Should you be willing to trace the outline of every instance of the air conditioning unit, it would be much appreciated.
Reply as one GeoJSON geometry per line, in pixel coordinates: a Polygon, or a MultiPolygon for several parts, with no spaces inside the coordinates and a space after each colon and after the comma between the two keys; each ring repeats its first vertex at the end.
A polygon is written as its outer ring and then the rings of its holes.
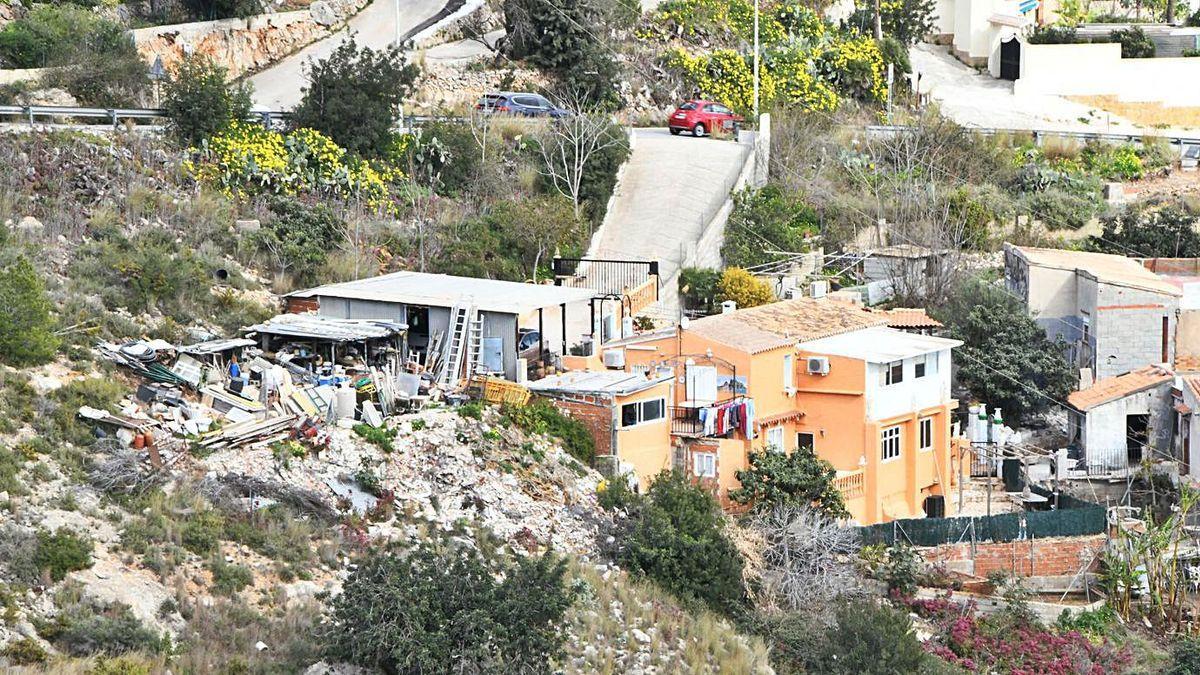
{"type": "Polygon", "coordinates": [[[817,299],[825,297],[829,290],[829,282],[826,280],[818,280],[812,282],[810,286],[810,291],[811,297],[817,299]]]}
{"type": "Polygon", "coordinates": [[[827,375],[831,369],[828,357],[809,357],[806,359],[807,373],[813,375],[827,375]]]}
{"type": "Polygon", "coordinates": [[[606,368],[621,369],[625,368],[625,354],[623,349],[611,349],[603,351],[603,363],[606,368]]]}

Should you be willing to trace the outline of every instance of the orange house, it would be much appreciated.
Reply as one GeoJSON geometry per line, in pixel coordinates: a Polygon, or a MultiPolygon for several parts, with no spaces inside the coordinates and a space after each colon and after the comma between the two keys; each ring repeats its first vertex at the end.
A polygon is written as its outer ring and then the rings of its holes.
{"type": "Polygon", "coordinates": [[[597,463],[607,469],[611,475],[625,475],[634,479],[640,489],[645,490],[656,475],[670,468],[672,447],[668,412],[673,399],[672,376],[669,372],[644,374],[612,370],[595,371],[573,371],[528,383],[529,390],[552,400],[555,405],[588,428],[595,442],[597,463]]]}
{"type": "Polygon", "coordinates": [[[951,350],[961,343],[937,337],[907,333],[887,327],[887,316],[833,300],[804,298],[723,313],[607,344],[603,351],[620,350],[606,359],[636,373],[669,370],[674,374],[674,396],[669,411],[674,452],[648,465],[671,465],[711,485],[726,504],[729,490],[739,487],[735,472],[747,468],[749,452],[769,447],[786,452],[809,447],[834,466],[852,518],[862,525],[946,512],[951,478],[950,415],[958,403],[950,397],[951,350]]]}

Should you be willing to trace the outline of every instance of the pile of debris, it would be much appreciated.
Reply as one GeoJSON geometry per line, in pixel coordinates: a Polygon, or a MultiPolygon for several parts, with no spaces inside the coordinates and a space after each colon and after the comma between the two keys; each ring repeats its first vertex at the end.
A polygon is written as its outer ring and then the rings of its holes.
{"type": "MultiPolygon", "coordinates": [[[[387,426],[394,434],[392,452],[383,452],[353,432],[339,428],[331,429],[329,445],[316,454],[279,460],[268,447],[218,452],[202,460],[212,476],[239,475],[256,476],[322,494],[332,503],[350,504],[358,512],[371,513],[382,499],[391,502],[396,511],[406,514],[405,522],[423,522],[448,532],[463,523],[475,523],[518,548],[531,551],[546,548],[574,552],[585,557],[596,554],[598,533],[608,526],[609,516],[597,504],[596,488],[602,476],[581,464],[548,439],[531,437],[516,429],[501,429],[491,410],[482,421],[462,417],[455,410],[443,409],[390,418],[387,426]]],[[[370,537],[408,540],[416,536],[415,525],[398,525],[387,519],[370,526],[370,537]]]]}

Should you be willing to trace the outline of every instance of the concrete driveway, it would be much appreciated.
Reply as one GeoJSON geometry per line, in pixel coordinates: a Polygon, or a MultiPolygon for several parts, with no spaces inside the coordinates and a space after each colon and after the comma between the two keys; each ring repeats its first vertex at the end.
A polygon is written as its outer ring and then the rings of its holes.
{"type": "Polygon", "coordinates": [[[272,110],[285,110],[293,107],[301,100],[301,88],[306,86],[305,69],[308,61],[325,59],[340,45],[352,35],[360,46],[381,49],[412,37],[463,6],[465,0],[375,0],[350,20],[342,31],[314,43],[250,78],[255,90],[254,99],[256,104],[265,106],[272,110]]]}
{"type": "Polygon", "coordinates": [[[719,251],[697,249],[704,231],[725,202],[752,148],[749,144],[718,139],[671,136],[665,128],[634,129],[633,151],[617,186],[614,199],[602,230],[588,257],[610,259],[659,260],[661,281],[660,306],[654,313],[655,318],[676,320],[680,311],[677,287],[679,269],[689,264],[719,261],[719,251]]]}
{"type": "Polygon", "coordinates": [[[1143,133],[1150,131],[1103,110],[1080,104],[1059,96],[1014,94],[1012,82],[998,79],[967,66],[949,54],[946,47],[923,43],[909,50],[914,74],[920,73],[920,89],[940,105],[941,112],[963,126],[1110,133],[1143,133]]]}

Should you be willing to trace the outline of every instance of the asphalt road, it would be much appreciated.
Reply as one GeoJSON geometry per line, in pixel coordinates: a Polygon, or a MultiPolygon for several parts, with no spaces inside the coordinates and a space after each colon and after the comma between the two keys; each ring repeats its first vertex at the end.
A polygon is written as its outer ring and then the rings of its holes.
{"type": "Polygon", "coordinates": [[[359,45],[377,49],[386,48],[397,41],[397,26],[400,27],[400,41],[407,40],[464,4],[462,0],[375,0],[350,20],[345,29],[313,44],[249,78],[255,89],[254,102],[273,110],[290,109],[301,100],[301,87],[306,85],[305,72],[306,64],[311,60],[321,60],[330,55],[342,42],[353,36],[359,45]]]}
{"type": "Polygon", "coordinates": [[[592,256],[607,259],[660,260],[660,305],[654,313],[661,318],[677,318],[679,307],[677,288],[677,272],[690,260],[711,259],[716,251],[697,251],[697,245],[706,227],[727,199],[752,146],[730,140],[670,135],[665,128],[635,129],[633,151],[616,189],[615,198],[592,256]]]}

